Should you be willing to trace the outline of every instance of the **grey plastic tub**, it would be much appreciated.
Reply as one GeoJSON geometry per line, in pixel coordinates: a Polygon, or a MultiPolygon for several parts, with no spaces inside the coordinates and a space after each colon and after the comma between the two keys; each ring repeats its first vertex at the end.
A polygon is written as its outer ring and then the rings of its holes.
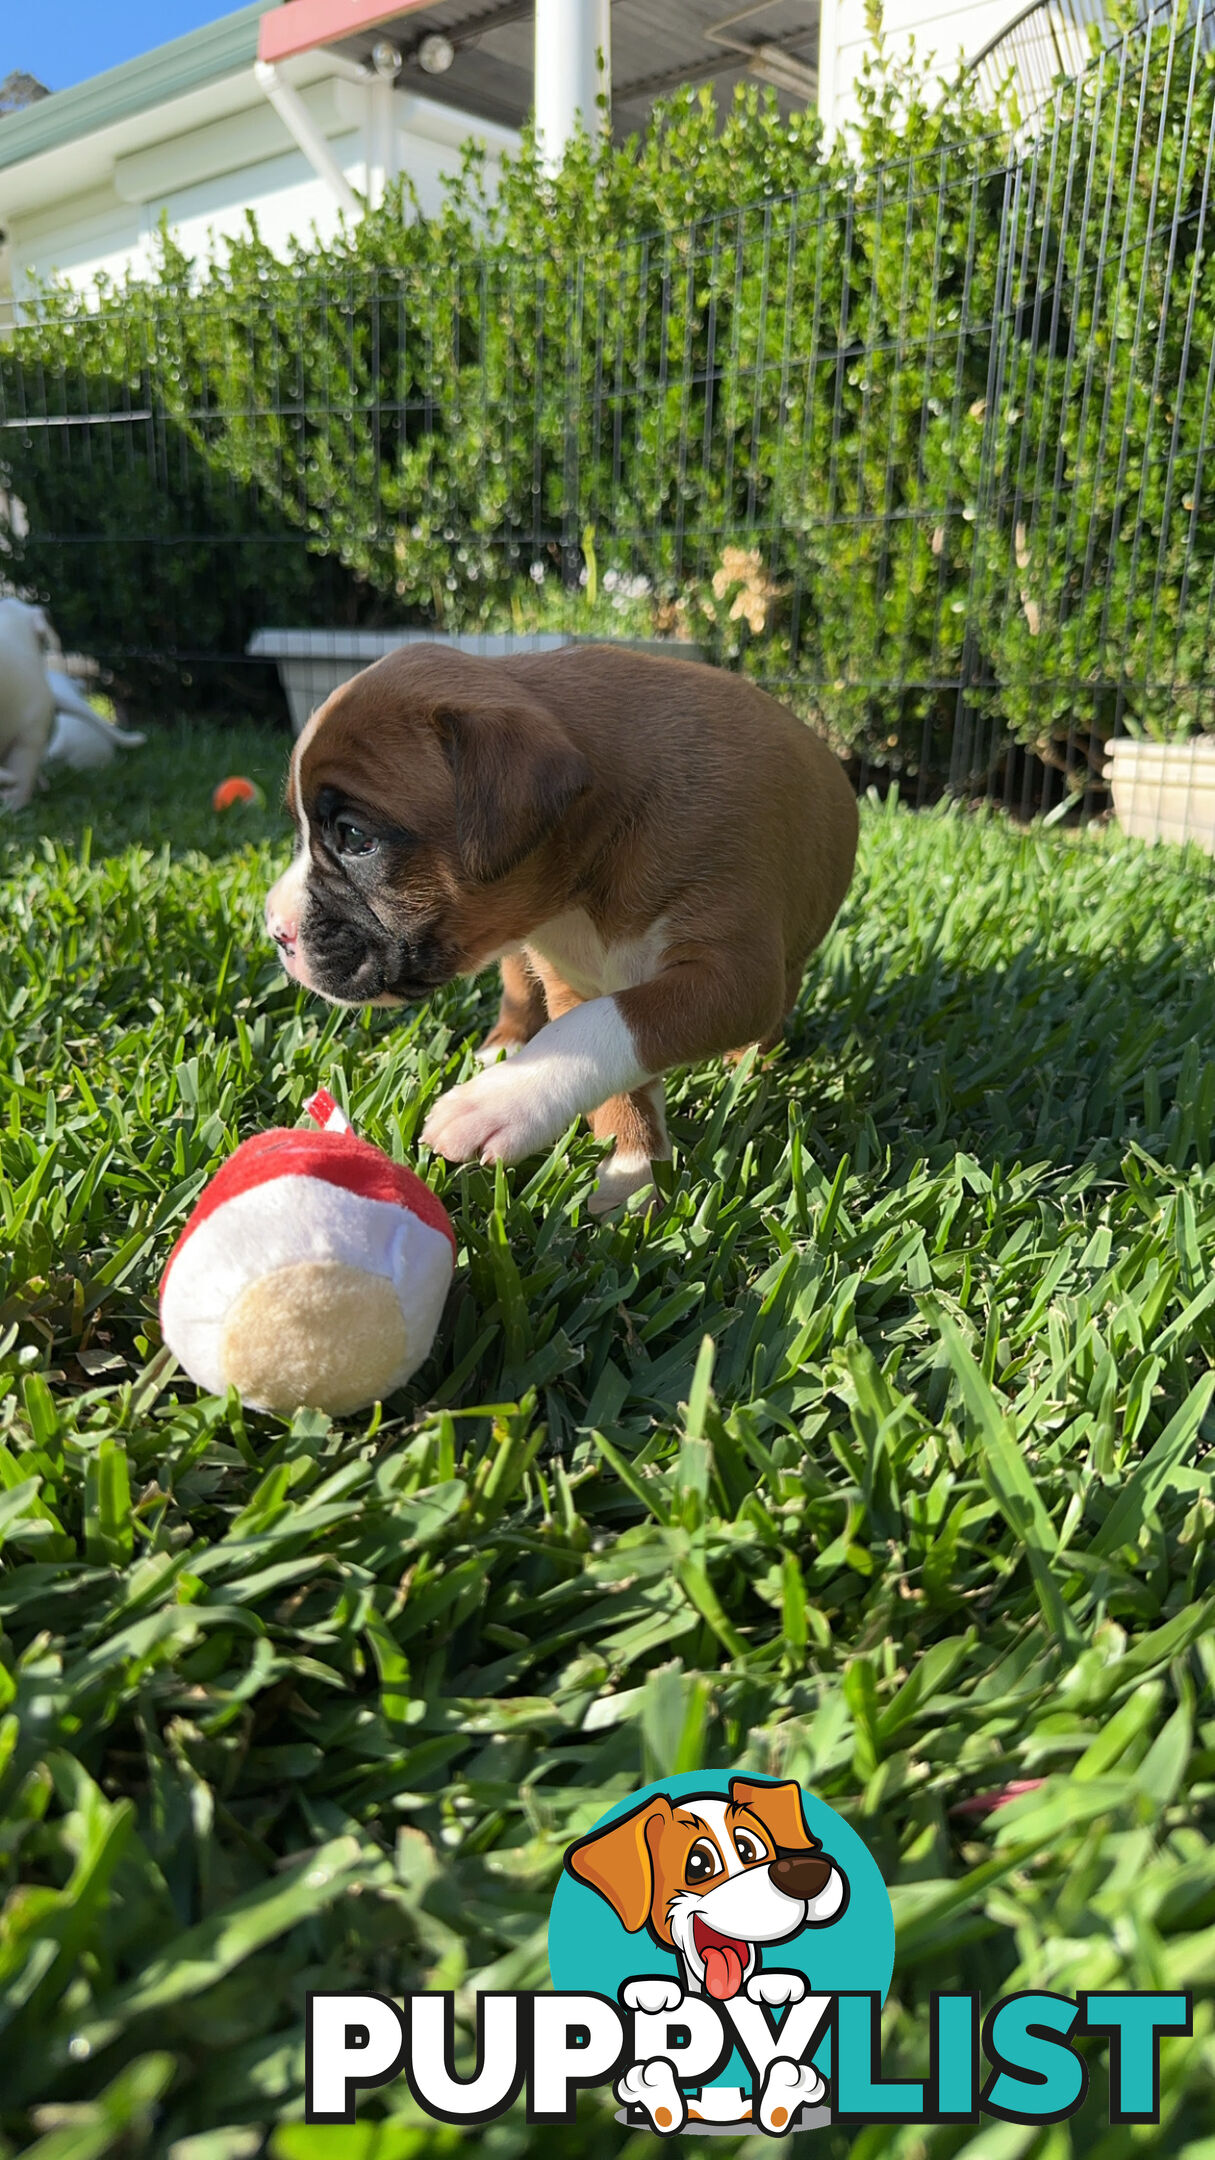
{"type": "Polygon", "coordinates": [[[669,658],[696,659],[703,657],[694,645],[671,639],[615,640],[544,633],[482,633],[445,636],[439,632],[387,630],[301,630],[264,628],[256,632],[247,646],[248,656],[275,662],[287,700],[295,733],[299,735],[311,714],[336,689],[386,654],[412,644],[435,643],[486,658],[527,652],[556,650],[568,645],[612,642],[669,658]]]}

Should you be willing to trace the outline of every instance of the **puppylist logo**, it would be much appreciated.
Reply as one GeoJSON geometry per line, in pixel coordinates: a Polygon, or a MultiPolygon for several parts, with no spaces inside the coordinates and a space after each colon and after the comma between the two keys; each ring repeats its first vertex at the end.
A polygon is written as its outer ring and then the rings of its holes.
{"type": "Polygon", "coordinates": [[[623,2120],[667,2136],[693,2125],[700,2131],[757,2127],[777,2137],[828,2120],[829,2035],[833,2001],[841,1988],[884,2000],[894,1967],[894,1927],[890,1901],[877,1866],[858,1836],[829,1808],[792,1783],[700,1774],[668,1780],[610,1814],[568,1850],[550,1921],[549,1958],[555,1988],[567,1988],[592,1959],[598,1983],[627,2017],[627,2059],[614,2069],[613,2087],[623,2120]]]}
{"type": "Polygon", "coordinates": [[[983,2018],[977,1995],[937,1993],[931,1997],[926,2078],[883,2079],[879,2020],[893,1972],[895,1935],[890,1895],[863,1840],[824,1802],[793,1783],[702,1771],[661,1781],[618,1805],[567,1850],[551,1914],[548,1951],[553,1990],[483,1994],[477,1998],[475,2060],[457,2069],[453,1996],[413,1992],[400,2004],[375,1994],[315,1993],[308,1997],[306,2045],[307,2121],[353,2124],[360,2094],[402,2076],[420,2108],[438,2121],[474,2128],[503,2115],[525,2092],[529,2122],[573,2123],[579,2090],[610,2086],[621,2123],[668,2137],[688,2127],[707,2134],[759,2130],[776,2138],[827,2123],[978,2123],[983,2115],[1032,2128],[1066,2119],[1082,2105],[1090,2070],[1075,2043],[1094,2036],[1107,2042],[1110,2124],[1159,2122],[1161,2038],[1193,2030],[1189,1994],[1023,1992],[1000,1999],[983,2018]]]}

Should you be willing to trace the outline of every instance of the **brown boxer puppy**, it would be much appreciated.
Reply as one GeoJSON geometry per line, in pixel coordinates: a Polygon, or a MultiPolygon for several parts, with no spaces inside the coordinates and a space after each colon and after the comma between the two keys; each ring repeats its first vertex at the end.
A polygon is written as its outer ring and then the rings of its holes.
{"type": "Polygon", "coordinates": [[[422,1137],[447,1159],[514,1162],[549,1147],[579,1113],[613,1146],[592,1205],[608,1209],[650,1182],[650,1161],[668,1156],[661,1077],[675,1066],[775,1039],[798,994],[805,964],[835,918],[853,874],[858,822],[854,797],[835,755],[786,710],[745,679],[701,665],[600,645],[488,661],[431,643],[393,653],[336,691],[310,720],[293,751],[287,798],[300,835],[296,856],[266,900],[266,922],[291,977],[337,1003],[401,1004],[500,960],[504,999],[482,1054],[510,1053],[436,1103],[422,1137]]]}

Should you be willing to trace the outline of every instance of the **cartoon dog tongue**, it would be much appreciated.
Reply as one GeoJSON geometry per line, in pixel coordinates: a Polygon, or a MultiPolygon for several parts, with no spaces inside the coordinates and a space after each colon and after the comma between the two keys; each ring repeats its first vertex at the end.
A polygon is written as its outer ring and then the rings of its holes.
{"type": "Polygon", "coordinates": [[[705,1970],[705,1986],[710,1996],[719,2001],[725,2001],[737,1993],[741,1985],[743,1974],[743,1961],[738,1945],[726,1938],[719,1937],[704,1946],[701,1953],[705,1970]]]}

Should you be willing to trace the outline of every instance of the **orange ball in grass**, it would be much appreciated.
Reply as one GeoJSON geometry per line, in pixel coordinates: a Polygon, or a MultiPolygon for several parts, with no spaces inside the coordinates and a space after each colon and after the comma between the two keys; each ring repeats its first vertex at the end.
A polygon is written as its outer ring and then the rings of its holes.
{"type": "Polygon", "coordinates": [[[213,809],[218,812],[232,808],[236,804],[251,804],[261,807],[265,804],[261,789],[253,782],[242,776],[230,776],[222,781],[214,791],[212,799],[213,809]]]}

